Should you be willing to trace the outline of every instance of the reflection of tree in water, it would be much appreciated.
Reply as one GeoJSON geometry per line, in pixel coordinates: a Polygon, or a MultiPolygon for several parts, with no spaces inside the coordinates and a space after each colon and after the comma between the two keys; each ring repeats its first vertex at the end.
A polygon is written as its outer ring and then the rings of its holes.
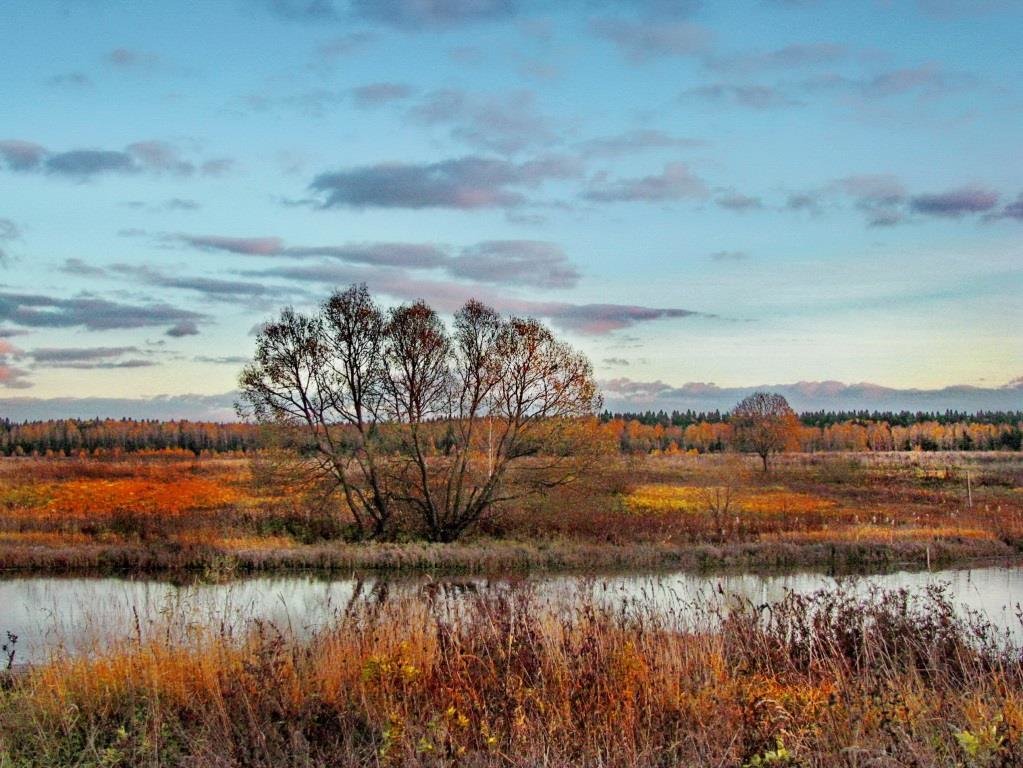
{"type": "Polygon", "coordinates": [[[485,589],[489,588],[489,584],[483,588],[475,581],[460,579],[451,579],[439,580],[427,579],[421,585],[418,591],[428,607],[432,611],[438,608],[449,607],[468,597],[476,597],[483,593],[485,589]]]}

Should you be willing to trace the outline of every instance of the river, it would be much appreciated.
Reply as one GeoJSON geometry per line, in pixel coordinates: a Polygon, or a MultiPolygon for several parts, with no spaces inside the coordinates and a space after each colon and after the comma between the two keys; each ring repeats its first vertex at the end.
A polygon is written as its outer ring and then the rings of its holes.
{"type": "MultiPolygon", "coordinates": [[[[256,618],[304,633],[322,626],[353,599],[378,600],[441,594],[446,599],[458,601],[463,595],[513,588],[526,582],[548,601],[571,601],[584,593],[603,603],[620,604],[633,601],[667,612],[689,603],[734,596],[761,603],[779,600],[790,590],[800,593],[837,588],[839,581],[830,576],[811,572],[768,574],[683,574],[539,575],[515,578],[415,578],[351,577],[325,578],[312,575],[267,576],[222,583],[174,584],[157,580],[104,578],[29,577],[0,579],[0,640],[5,632],[17,634],[16,662],[39,662],[59,648],[76,654],[101,647],[112,641],[164,630],[170,621],[214,628],[239,628],[256,618]]],[[[1017,641],[1023,641],[1023,627],[1016,615],[1023,596],[1023,565],[935,571],[908,571],[862,576],[847,581],[847,587],[864,593],[872,587],[920,590],[932,584],[945,584],[958,609],[978,611],[1017,641]]]]}

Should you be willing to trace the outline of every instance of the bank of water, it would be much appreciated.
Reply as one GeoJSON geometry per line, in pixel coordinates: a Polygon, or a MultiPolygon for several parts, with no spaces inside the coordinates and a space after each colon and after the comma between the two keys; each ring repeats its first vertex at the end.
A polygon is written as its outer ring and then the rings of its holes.
{"type": "MultiPolygon", "coordinates": [[[[781,600],[788,591],[803,593],[839,587],[839,580],[819,573],[804,572],[768,575],[671,573],[632,575],[538,575],[525,578],[391,579],[377,577],[324,579],[310,576],[261,577],[227,583],[202,583],[182,586],[159,581],[100,578],[29,577],[0,580],[0,640],[7,631],[17,636],[16,663],[40,662],[57,649],[80,653],[101,648],[113,641],[190,628],[237,633],[258,619],[305,634],[325,625],[354,602],[401,599],[444,600],[456,604],[468,596],[527,587],[536,590],[544,600],[568,607],[584,594],[601,603],[622,606],[637,604],[668,612],[684,611],[710,600],[747,599],[757,604],[781,600]]],[[[1017,641],[1023,642],[1023,628],[1018,615],[1023,596],[1023,567],[1000,566],[958,570],[899,572],[842,579],[846,587],[866,594],[871,588],[923,590],[932,585],[944,585],[959,611],[977,611],[1017,641]]]]}

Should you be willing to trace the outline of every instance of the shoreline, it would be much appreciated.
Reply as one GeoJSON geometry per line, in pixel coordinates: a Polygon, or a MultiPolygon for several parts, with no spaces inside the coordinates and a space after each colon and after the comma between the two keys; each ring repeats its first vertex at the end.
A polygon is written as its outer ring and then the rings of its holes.
{"type": "Polygon", "coordinates": [[[210,580],[297,573],[329,576],[341,573],[361,573],[379,575],[459,575],[478,576],[665,571],[704,573],[720,571],[765,572],[821,570],[837,575],[879,573],[896,569],[936,567],[955,568],[1013,562],[1023,556],[1023,548],[997,540],[868,541],[858,542],[841,541],[804,544],[765,542],[678,545],[636,543],[624,545],[558,540],[543,542],[494,539],[451,544],[409,543],[370,543],[302,546],[290,549],[261,549],[228,551],[210,547],[111,545],[78,545],[70,547],[0,546],[0,579],[35,575],[98,576],[195,577],[210,580]]]}

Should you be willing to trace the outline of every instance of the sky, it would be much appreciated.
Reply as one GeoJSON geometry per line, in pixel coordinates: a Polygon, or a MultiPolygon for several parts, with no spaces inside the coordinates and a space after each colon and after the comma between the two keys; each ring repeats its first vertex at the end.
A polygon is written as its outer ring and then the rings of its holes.
{"type": "Polygon", "coordinates": [[[611,406],[719,404],[750,387],[784,386],[825,406],[881,402],[1023,406],[1023,2],[1016,0],[756,0],[716,3],[687,0],[192,0],[6,0],[0,23],[0,417],[224,414],[259,327],[287,304],[312,311],[334,288],[365,281],[384,306],[421,298],[447,314],[474,296],[507,313],[540,317],[591,359],[611,406]]]}

